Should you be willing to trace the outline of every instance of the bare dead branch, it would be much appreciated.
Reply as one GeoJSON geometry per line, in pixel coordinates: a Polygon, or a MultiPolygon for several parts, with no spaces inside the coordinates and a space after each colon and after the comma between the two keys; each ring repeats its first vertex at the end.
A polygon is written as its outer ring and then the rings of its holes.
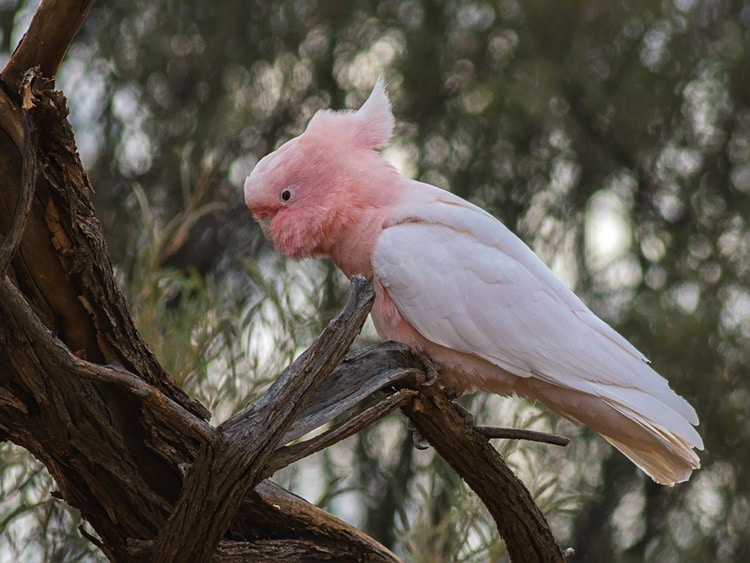
{"type": "MultiPolygon", "coordinates": [[[[291,539],[261,539],[253,541],[240,541],[224,540],[220,541],[209,560],[214,563],[236,563],[282,561],[286,563],[307,563],[341,561],[356,561],[362,553],[351,549],[347,554],[347,547],[332,543],[326,544],[316,540],[291,539]]],[[[140,540],[130,540],[128,548],[131,554],[140,558],[152,557],[154,541],[140,540]]],[[[398,559],[388,552],[370,554],[368,561],[388,563],[399,563],[398,559]]]]}
{"type": "MultiPolygon", "coordinates": [[[[282,539],[284,540],[258,540],[249,542],[224,540],[219,542],[209,561],[217,563],[261,561],[307,562],[340,560],[342,554],[335,546],[323,547],[318,543],[308,540],[282,539]]],[[[128,545],[131,554],[141,558],[152,557],[154,542],[146,540],[129,540],[128,545]]]]}
{"type": "Polygon", "coordinates": [[[210,444],[204,444],[196,462],[190,470],[180,498],[166,525],[161,530],[154,546],[153,559],[159,561],[206,561],[229,527],[247,491],[261,480],[261,472],[303,404],[342,359],[365,320],[375,298],[371,281],[357,276],[353,278],[351,296],[344,309],[326,328],[307,351],[282,373],[265,396],[254,405],[231,418],[219,427],[220,436],[210,444]],[[205,514],[211,514],[212,518],[206,523],[205,514]]]}
{"type": "Polygon", "coordinates": [[[406,346],[393,342],[369,347],[350,354],[339,364],[331,375],[310,399],[306,402],[292,427],[283,438],[281,443],[288,443],[327,423],[379,391],[408,387],[416,388],[426,379],[423,369],[419,361],[406,346]]]}
{"type": "MultiPolygon", "coordinates": [[[[311,532],[307,537],[316,538],[326,538],[326,541],[338,545],[341,551],[341,560],[384,561],[393,562],[400,561],[395,555],[360,530],[344,522],[327,512],[307,502],[267,479],[260,482],[242,505],[238,519],[264,519],[258,512],[258,508],[262,503],[287,516],[283,523],[291,529],[306,529],[311,532]]],[[[261,537],[273,537],[267,533],[261,537]]]]}
{"type": "Polygon", "coordinates": [[[403,411],[412,421],[418,431],[468,484],[481,499],[494,518],[500,534],[505,541],[512,561],[533,563],[538,562],[563,562],[564,558],[546,520],[522,482],[512,473],[499,454],[486,439],[473,429],[455,406],[436,385],[424,385],[412,403],[404,407],[403,411]]]}
{"type": "Polygon", "coordinates": [[[394,410],[404,405],[419,392],[409,389],[401,389],[383,400],[375,399],[374,404],[360,413],[329,430],[309,440],[300,443],[280,448],[275,452],[271,462],[264,470],[264,474],[270,476],[280,469],[330,446],[360,431],[388,414],[394,410]]]}
{"type": "Polygon", "coordinates": [[[486,426],[475,426],[474,429],[483,436],[488,439],[508,439],[532,441],[565,447],[569,444],[570,439],[566,437],[547,433],[523,429],[502,428],[486,426]]]}
{"type": "Polygon", "coordinates": [[[13,87],[18,88],[26,71],[32,67],[39,66],[42,74],[50,78],[55,76],[64,56],[86,17],[92,2],[88,0],[42,0],[31,22],[28,30],[0,74],[5,81],[13,87]]]}

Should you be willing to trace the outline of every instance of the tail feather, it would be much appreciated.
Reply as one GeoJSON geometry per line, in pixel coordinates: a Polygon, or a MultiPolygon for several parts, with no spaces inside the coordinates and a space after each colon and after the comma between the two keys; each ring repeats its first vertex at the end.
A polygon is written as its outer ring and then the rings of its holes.
{"type": "Polygon", "coordinates": [[[603,435],[605,439],[627,457],[637,466],[659,484],[672,486],[688,480],[693,470],[700,468],[700,460],[693,450],[688,446],[681,444],[682,449],[678,449],[675,443],[662,443],[662,447],[667,447],[670,453],[666,455],[663,449],[642,450],[631,447],[610,437],[603,435]]]}
{"type": "MultiPolygon", "coordinates": [[[[692,447],[703,448],[703,441],[693,426],[699,423],[694,410],[691,417],[689,413],[676,410],[673,400],[667,401],[660,395],[654,395],[637,388],[630,388],[607,386],[592,384],[592,395],[606,401],[610,406],[655,434],[661,434],[679,437],[684,442],[692,447]]],[[[672,397],[683,399],[667,388],[672,397]]]]}
{"type": "Polygon", "coordinates": [[[693,470],[700,468],[700,461],[693,448],[703,449],[703,442],[693,428],[683,434],[677,434],[658,425],[644,415],[618,404],[607,401],[613,408],[628,418],[635,430],[624,434],[629,440],[624,442],[621,438],[602,433],[603,437],[630,459],[640,468],[660,484],[672,485],[688,480],[693,470]],[[635,440],[630,436],[635,435],[635,440]],[[640,432],[636,431],[640,426],[640,432]]]}
{"type": "Polygon", "coordinates": [[[618,400],[617,391],[613,389],[606,397],[556,386],[536,380],[528,383],[528,395],[538,400],[556,412],[575,422],[586,425],[596,431],[655,481],[669,486],[688,480],[693,470],[700,468],[700,461],[693,448],[703,449],[702,440],[687,418],[643,391],[640,401],[631,387],[622,396],[626,404],[618,400]]]}

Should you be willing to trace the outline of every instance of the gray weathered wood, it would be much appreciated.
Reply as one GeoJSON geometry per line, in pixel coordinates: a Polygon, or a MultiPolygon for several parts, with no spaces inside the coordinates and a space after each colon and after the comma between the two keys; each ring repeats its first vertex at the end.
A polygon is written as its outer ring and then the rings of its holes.
{"type": "Polygon", "coordinates": [[[157,561],[206,561],[229,527],[247,491],[259,482],[263,476],[261,472],[304,402],[333,370],[344,356],[368,315],[374,299],[372,281],[355,276],[352,280],[351,296],[344,309],[302,355],[282,373],[269,390],[257,403],[234,416],[218,427],[218,434],[212,442],[203,445],[196,461],[189,471],[181,496],[155,543],[152,558],[157,561]],[[205,518],[206,513],[213,515],[209,520],[205,518]]]}
{"type": "Polygon", "coordinates": [[[409,350],[407,346],[393,342],[368,347],[351,354],[342,361],[312,397],[307,400],[292,428],[284,436],[281,443],[288,443],[318,428],[342,414],[373,394],[390,386],[401,388],[415,385],[425,378],[422,364],[409,350]]]}
{"type": "Polygon", "coordinates": [[[417,391],[410,389],[401,389],[390,394],[385,394],[384,397],[376,396],[364,410],[325,432],[309,440],[292,445],[279,448],[274,454],[271,461],[264,470],[264,474],[270,476],[280,469],[330,446],[358,432],[381,419],[394,410],[403,406],[417,395],[417,391]]]}

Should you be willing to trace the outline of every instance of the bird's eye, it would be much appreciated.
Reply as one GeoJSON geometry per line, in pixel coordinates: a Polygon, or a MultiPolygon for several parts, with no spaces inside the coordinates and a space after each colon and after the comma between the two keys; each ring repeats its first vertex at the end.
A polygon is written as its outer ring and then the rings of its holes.
{"type": "Polygon", "coordinates": [[[289,202],[292,196],[292,192],[290,188],[286,188],[281,192],[280,197],[283,202],[289,202]]]}

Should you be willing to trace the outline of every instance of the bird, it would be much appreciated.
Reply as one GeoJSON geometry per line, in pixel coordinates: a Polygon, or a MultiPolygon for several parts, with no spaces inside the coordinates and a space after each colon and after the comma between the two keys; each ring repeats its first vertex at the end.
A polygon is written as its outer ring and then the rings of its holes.
{"type": "Polygon", "coordinates": [[[244,202],[277,251],[296,259],[327,257],[349,278],[356,275],[372,278],[376,297],[370,314],[379,337],[408,345],[436,365],[441,385],[455,396],[480,390],[505,396],[516,395],[532,399],[569,420],[592,428],[659,484],[670,485],[686,481],[701,462],[694,449],[703,450],[696,411],[652,367],[644,355],[584,304],[519,237],[488,212],[445,189],[405,177],[381,155],[393,137],[395,121],[384,81],[380,77],[359,110],[318,110],[302,133],[259,160],[244,183],[244,202]]]}

